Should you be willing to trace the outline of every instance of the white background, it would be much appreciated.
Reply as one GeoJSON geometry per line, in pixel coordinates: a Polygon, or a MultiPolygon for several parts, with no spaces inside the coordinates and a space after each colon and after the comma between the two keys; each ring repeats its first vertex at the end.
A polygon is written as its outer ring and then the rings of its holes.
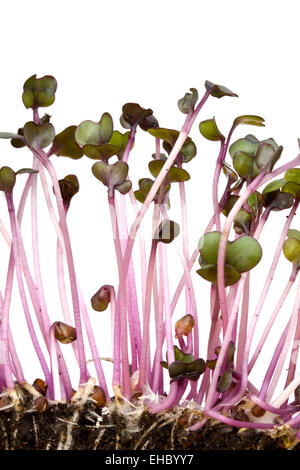
{"type": "MultiPolygon", "coordinates": [[[[72,124],[77,124],[86,119],[98,121],[105,110],[112,114],[117,129],[122,130],[118,120],[124,103],[131,101],[152,108],[162,127],[179,129],[185,117],[177,109],[177,102],[191,86],[198,88],[200,96],[204,91],[204,80],[209,80],[227,86],[238,94],[240,98],[209,99],[195,125],[192,136],[198,148],[198,156],[185,167],[193,177],[186,186],[190,202],[188,208],[191,251],[195,247],[211,215],[211,182],[219,144],[204,141],[197,128],[199,121],[215,116],[220,129],[226,134],[234,117],[243,114],[256,114],[265,117],[267,128],[240,128],[236,133],[236,138],[252,132],[259,138],[274,137],[284,148],[282,162],[294,158],[298,152],[300,100],[299,85],[299,9],[297,1],[200,1],[154,0],[150,2],[133,0],[104,2],[100,0],[42,2],[29,0],[4,2],[1,9],[1,23],[0,130],[14,132],[27,121],[32,119],[31,112],[24,108],[21,97],[23,83],[31,75],[53,74],[58,82],[55,104],[48,109],[57,133],[72,124]]],[[[79,161],[53,157],[59,179],[73,171],[79,178],[81,190],[73,201],[69,218],[71,235],[78,275],[87,300],[104,283],[116,284],[116,269],[104,188],[91,175],[90,168],[93,162],[85,157],[79,161]]],[[[55,276],[55,237],[45,207],[40,208],[42,262],[45,288],[53,321],[60,317],[55,276]]],[[[26,339],[26,329],[17,300],[12,312],[13,331],[28,381],[34,379],[40,370],[26,339]]],[[[149,176],[147,165],[154,150],[154,141],[140,130],[131,158],[130,174],[136,190],[138,178],[149,176]]],[[[208,284],[197,276],[193,270],[203,341],[202,350],[204,355],[208,320],[208,284]]],[[[1,141],[0,165],[8,165],[15,169],[31,166],[32,156],[24,150],[14,150],[7,141],[1,141]]],[[[109,314],[97,314],[91,310],[101,354],[109,355],[109,314]]],[[[265,259],[275,247],[285,213],[273,215],[262,239],[265,259]]],[[[269,314],[290,271],[289,262],[281,260],[280,273],[271,292],[270,305],[264,313],[264,319],[269,314]]],[[[253,278],[257,281],[252,296],[255,304],[270,261],[253,270],[253,278]]],[[[0,239],[1,260],[0,287],[4,293],[7,253],[5,243],[0,239]]],[[[171,282],[173,287],[182,271],[174,254],[171,282]]],[[[270,349],[253,380],[259,383],[273,349],[270,349]]],[[[178,200],[175,187],[172,198],[172,217],[176,219],[178,200]]],[[[282,315],[284,325],[291,310],[293,295],[282,315]]],[[[4,199],[0,202],[1,219],[6,220],[4,199]]],[[[30,249],[25,222],[24,237],[30,249]]],[[[17,196],[23,183],[18,180],[17,196]]],[[[185,313],[181,310],[176,312],[176,318],[185,313]]],[[[276,335],[280,334],[282,326],[278,325],[276,335]]],[[[298,228],[296,219],[292,227],[298,228]]]]}

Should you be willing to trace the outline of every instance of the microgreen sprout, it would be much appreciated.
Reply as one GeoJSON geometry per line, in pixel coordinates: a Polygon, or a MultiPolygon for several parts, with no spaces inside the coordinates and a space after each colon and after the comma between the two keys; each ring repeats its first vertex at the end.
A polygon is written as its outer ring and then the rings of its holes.
{"type": "Polygon", "coordinates": [[[0,392],[14,393],[17,384],[27,384],[15,344],[10,318],[16,313],[11,311],[12,286],[15,275],[29,334],[44,375],[33,382],[36,409],[42,413],[52,400],[70,402],[86,395],[100,409],[112,402],[114,393],[118,407],[139,395],[152,414],[192,401],[203,409],[205,419],[193,424],[192,430],[199,429],[209,417],[234,427],[272,429],[279,423],[286,423],[300,435],[300,376],[297,367],[300,338],[300,290],[297,286],[292,312],[286,312],[285,328],[275,343],[273,353],[265,363],[260,389],[252,381],[251,372],[259,358],[279,313],[295,285],[300,265],[300,231],[292,226],[300,198],[300,155],[279,167],[283,149],[273,138],[259,139],[250,133],[233,141],[234,133],[239,126],[265,127],[264,118],[252,114],[236,117],[227,133],[213,116],[200,121],[197,142],[188,135],[206,101],[213,98],[238,97],[226,87],[206,81],[201,99],[196,88],[191,88],[177,103],[185,119],[180,130],[161,127],[152,110],[133,102],[123,105],[119,122],[126,132],[115,129],[112,116],[103,110],[99,121],[85,120],[56,133],[49,114],[40,117],[40,108],[51,106],[56,98],[57,82],[51,75],[38,78],[34,74],[24,83],[22,99],[24,106],[32,112],[31,119],[15,132],[0,132],[0,138],[9,139],[15,150],[26,147],[33,157],[32,168],[13,169],[8,166],[0,167],[0,189],[6,201],[10,225],[8,229],[1,220],[1,232],[10,249],[5,289],[0,292],[0,336],[3,347],[3,361],[0,365],[0,392]],[[73,254],[67,219],[74,197],[79,198],[79,180],[74,173],[59,179],[56,172],[62,157],[86,160],[87,175],[100,181],[97,190],[108,203],[119,279],[109,280],[95,292],[82,292],[73,254]],[[196,177],[188,170],[190,161],[197,158],[197,147],[201,148],[203,137],[218,147],[211,192],[213,212],[211,220],[195,242],[195,250],[190,252],[189,241],[186,187],[196,177]],[[57,276],[61,313],[48,311],[42,274],[38,238],[37,181],[42,182],[43,192],[57,241],[57,276]],[[108,383],[102,368],[101,348],[90,320],[93,315],[101,316],[103,324],[110,318],[112,383],[108,383]],[[270,246],[274,241],[274,253],[265,282],[259,282],[254,292],[249,285],[256,281],[256,268],[264,257],[264,244],[259,240],[271,215],[277,219],[278,232],[270,234],[270,246]],[[292,265],[290,276],[283,281],[283,289],[270,313],[262,311],[281,256],[292,265]],[[135,183],[133,145],[142,131],[149,137],[149,160],[145,164],[145,174],[135,183]],[[21,224],[26,204],[31,204],[31,217],[33,270],[29,261],[30,255],[24,244],[21,224]],[[172,249],[177,253],[180,278],[172,298],[168,260],[172,249]],[[79,368],[79,384],[73,384],[73,374],[65,359],[66,344],[72,349],[79,368]],[[132,253],[138,233],[140,238],[141,289],[137,289],[139,273],[132,253]],[[179,191],[181,220],[170,218],[172,195],[179,191]],[[210,312],[204,312],[200,304],[206,282],[210,287],[210,312]],[[146,234],[142,221],[152,206],[152,234],[146,234]],[[87,342],[98,378],[92,378],[87,366],[87,342]],[[269,315],[265,328],[256,337],[258,320],[263,315],[269,315]],[[247,401],[246,419],[236,419],[236,410],[247,401]],[[210,330],[205,333],[200,327],[203,316],[211,318],[210,330]],[[13,194],[24,185],[17,211],[13,194]],[[177,305],[183,289],[185,293],[184,311],[177,305]],[[129,203],[135,215],[133,219],[126,214],[129,203]],[[51,189],[45,176],[45,171],[51,177],[51,189]],[[278,385],[283,376],[285,385],[279,390],[278,385]],[[65,284],[67,276],[70,289],[69,297],[65,284]],[[151,402],[149,391],[159,399],[151,402]],[[218,193],[225,179],[221,199],[218,193]],[[283,368],[287,360],[287,374],[283,368]]]}

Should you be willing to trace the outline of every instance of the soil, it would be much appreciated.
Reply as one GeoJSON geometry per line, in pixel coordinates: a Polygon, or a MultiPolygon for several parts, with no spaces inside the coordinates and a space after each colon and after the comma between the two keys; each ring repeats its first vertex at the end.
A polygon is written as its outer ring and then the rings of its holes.
{"type": "MultiPolygon", "coordinates": [[[[179,408],[156,415],[152,415],[144,408],[128,408],[126,413],[120,411],[120,407],[115,406],[100,408],[91,400],[69,404],[63,403],[58,404],[50,403],[44,411],[38,411],[30,394],[23,390],[23,402],[18,410],[12,405],[5,405],[0,411],[0,450],[281,450],[286,447],[283,438],[276,438],[264,432],[234,428],[210,419],[203,428],[196,432],[189,431],[189,425],[199,419],[200,410],[185,409],[179,408]]],[[[294,445],[293,450],[300,450],[300,444],[294,445]]]]}

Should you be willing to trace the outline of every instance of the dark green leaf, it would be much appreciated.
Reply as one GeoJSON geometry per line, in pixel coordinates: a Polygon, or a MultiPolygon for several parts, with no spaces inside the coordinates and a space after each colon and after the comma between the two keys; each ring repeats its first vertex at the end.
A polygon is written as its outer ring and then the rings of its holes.
{"type": "Polygon", "coordinates": [[[101,161],[97,161],[92,167],[92,171],[95,177],[99,180],[106,186],[110,189],[112,189],[116,186],[124,183],[127,177],[128,171],[128,166],[125,162],[119,161],[113,164],[114,165],[109,165],[101,161]]]}
{"type": "Polygon", "coordinates": [[[60,133],[56,135],[53,141],[52,148],[53,153],[58,156],[63,156],[68,157],[74,159],[78,159],[83,156],[83,152],[81,148],[75,140],[75,132],[77,127],[74,125],[66,128],[60,133]]]}
{"type": "MultiPolygon", "coordinates": [[[[204,279],[216,285],[217,285],[217,266],[216,264],[212,264],[210,265],[206,265],[202,267],[198,270],[196,272],[204,279]]],[[[232,266],[228,264],[225,264],[224,268],[225,282],[225,287],[230,286],[234,284],[239,281],[240,277],[240,273],[232,266]]]]}
{"type": "Polygon", "coordinates": [[[180,380],[185,378],[196,381],[200,376],[205,371],[206,367],[205,361],[202,359],[197,359],[192,362],[188,363],[179,361],[175,361],[169,365],[169,374],[173,381],[180,380]]]}
{"type": "Polygon", "coordinates": [[[300,199],[300,184],[299,184],[292,182],[286,182],[286,183],[282,189],[282,193],[288,193],[292,195],[295,199],[299,201],[300,199]]]}
{"type": "Polygon", "coordinates": [[[270,209],[271,210],[276,211],[280,211],[289,208],[293,205],[294,201],[294,198],[292,194],[283,192],[275,191],[266,194],[264,198],[264,207],[269,207],[270,209]]]}
{"type": "Polygon", "coordinates": [[[247,200],[248,203],[252,211],[253,215],[256,215],[261,204],[262,200],[262,195],[257,191],[250,195],[250,196],[247,200]]]}
{"type": "Polygon", "coordinates": [[[69,204],[72,198],[79,190],[79,185],[78,178],[73,174],[66,176],[58,181],[62,197],[64,203],[69,204]]]}
{"type": "Polygon", "coordinates": [[[285,242],[283,246],[283,252],[285,256],[290,262],[295,263],[299,260],[300,254],[300,243],[298,239],[294,238],[288,238],[285,242]]]}
{"type": "Polygon", "coordinates": [[[240,234],[245,233],[245,234],[249,234],[252,217],[251,214],[243,209],[240,209],[240,210],[234,220],[234,228],[236,232],[236,233],[240,234]]]}
{"type": "Polygon", "coordinates": [[[255,142],[247,138],[248,136],[247,137],[243,138],[241,138],[232,143],[230,147],[229,148],[229,152],[232,158],[234,157],[235,153],[239,152],[243,152],[253,157],[259,145],[259,141],[255,142]]]}
{"type": "Polygon", "coordinates": [[[132,186],[132,182],[129,180],[127,180],[121,184],[115,186],[115,189],[119,191],[123,195],[128,193],[131,190],[132,186]]]}
{"type": "Polygon", "coordinates": [[[222,211],[223,214],[227,217],[229,214],[231,210],[239,198],[239,196],[234,195],[230,195],[230,196],[226,202],[226,203],[222,211]]]}
{"type": "Polygon", "coordinates": [[[225,138],[219,130],[216,123],[215,118],[213,118],[200,122],[199,127],[200,133],[207,139],[213,141],[223,141],[226,139],[225,138]]]}
{"type": "Polygon", "coordinates": [[[253,170],[253,157],[241,151],[239,151],[234,154],[233,160],[233,164],[234,168],[241,177],[243,177],[247,178],[252,176],[253,170]]]}
{"type": "Polygon", "coordinates": [[[217,264],[219,244],[221,235],[219,231],[209,232],[204,234],[200,239],[198,245],[199,250],[203,258],[206,262],[206,264],[217,264]]]}
{"type": "Polygon", "coordinates": [[[232,372],[230,368],[228,368],[219,379],[217,385],[216,390],[220,393],[224,392],[228,390],[232,382],[232,372]]]}
{"type": "Polygon", "coordinates": [[[285,181],[292,182],[299,184],[300,184],[300,169],[298,168],[292,168],[285,173],[284,178],[285,181]]]}
{"type": "Polygon", "coordinates": [[[29,146],[35,149],[44,148],[51,144],[55,136],[54,126],[50,123],[40,125],[36,124],[32,121],[33,122],[27,122],[24,127],[23,131],[24,133],[24,137],[26,141],[29,146]]]}
{"type": "Polygon", "coordinates": [[[238,181],[238,176],[228,164],[224,161],[222,163],[223,171],[226,177],[232,181],[230,182],[234,182],[238,181]]]}
{"type": "Polygon", "coordinates": [[[92,145],[98,145],[102,144],[102,132],[100,123],[95,122],[90,120],[86,120],[79,124],[75,132],[75,139],[79,146],[82,147],[87,144],[92,145]]]}
{"type": "Polygon", "coordinates": [[[300,243],[300,231],[299,231],[295,229],[289,229],[287,234],[289,238],[296,238],[300,243]]]}
{"type": "Polygon", "coordinates": [[[179,131],[173,129],[161,128],[156,128],[154,129],[149,129],[148,132],[153,136],[162,140],[166,141],[173,147],[179,135],[179,131]]]}
{"type": "Polygon", "coordinates": [[[38,170],[30,168],[25,168],[21,169],[14,173],[17,175],[22,174],[33,174],[38,173],[38,170]]]}
{"type": "Polygon", "coordinates": [[[54,77],[50,76],[45,76],[38,79],[34,75],[24,82],[22,99],[25,106],[27,108],[45,107],[49,106],[54,102],[55,98],[55,94],[57,87],[57,83],[54,77]]]}
{"type": "Polygon", "coordinates": [[[130,134],[130,132],[126,132],[123,134],[116,130],[113,132],[109,142],[109,144],[117,148],[118,149],[116,154],[117,154],[120,159],[122,158],[124,152],[127,145],[130,134]]]}
{"type": "Polygon", "coordinates": [[[218,98],[225,97],[223,96],[237,97],[238,95],[232,92],[232,91],[225,87],[220,85],[215,84],[209,81],[205,81],[205,85],[206,89],[210,94],[212,96],[218,98]]]}
{"type": "Polygon", "coordinates": [[[16,138],[12,138],[10,142],[13,147],[16,148],[22,148],[25,146],[26,146],[25,140],[23,134],[23,128],[19,128],[18,131],[17,136],[16,138]]]}
{"type": "Polygon", "coordinates": [[[187,139],[183,145],[179,153],[180,158],[181,156],[182,163],[187,163],[191,160],[196,156],[197,150],[196,146],[192,140],[191,139],[187,139]]]}
{"type": "Polygon", "coordinates": [[[283,179],[279,179],[281,180],[275,180],[270,182],[264,189],[262,193],[262,195],[264,195],[282,188],[286,183],[287,182],[283,179]]]}
{"type": "Polygon", "coordinates": [[[262,249],[259,243],[255,239],[250,236],[245,235],[240,237],[232,242],[228,242],[226,252],[226,258],[229,264],[233,266],[239,273],[242,273],[250,270],[258,264],[262,256],[262,249]]]}
{"type": "Polygon", "coordinates": [[[114,155],[118,155],[119,151],[118,147],[116,147],[108,143],[109,144],[95,145],[89,145],[91,144],[84,145],[82,149],[84,154],[89,158],[91,159],[98,160],[107,160],[113,156],[114,155]]]}
{"type": "Polygon", "coordinates": [[[126,103],[122,108],[122,114],[120,120],[122,126],[126,128],[132,128],[140,124],[141,122],[144,127],[147,127],[147,122],[146,118],[148,118],[154,113],[151,109],[142,108],[139,104],[135,103],[126,103]]]}
{"type": "Polygon", "coordinates": [[[108,143],[111,137],[112,137],[113,129],[113,121],[111,116],[109,113],[105,112],[106,113],[103,113],[101,118],[99,122],[100,130],[100,142],[101,144],[108,143]]]}
{"type": "Polygon", "coordinates": [[[145,131],[147,131],[152,128],[156,128],[159,127],[159,124],[157,120],[153,115],[150,115],[146,117],[139,123],[140,128],[145,131]]]}
{"type": "Polygon", "coordinates": [[[16,180],[16,174],[10,167],[4,166],[0,169],[0,191],[9,192],[13,190],[16,180]]]}
{"type": "Polygon", "coordinates": [[[175,360],[187,363],[190,363],[194,361],[194,357],[192,354],[184,353],[175,345],[174,348],[175,360]]]}
{"type": "Polygon", "coordinates": [[[274,150],[274,146],[270,143],[262,142],[258,147],[254,157],[257,167],[262,170],[263,169],[267,171],[267,172],[271,172],[276,162],[280,157],[283,149],[284,148],[280,146],[278,150],[274,150]]]}
{"type": "Polygon", "coordinates": [[[253,115],[243,115],[238,117],[234,120],[233,125],[232,127],[235,128],[239,125],[244,124],[244,125],[248,125],[261,126],[259,127],[265,126],[264,121],[264,120],[262,117],[253,115]]]}
{"type": "MultiPolygon", "coordinates": [[[[180,168],[174,167],[172,166],[169,170],[166,175],[166,180],[168,185],[169,184],[176,182],[184,182],[189,180],[190,176],[188,172],[180,168]]],[[[151,174],[156,178],[159,174],[165,163],[164,161],[158,160],[154,160],[150,162],[148,166],[151,174]]]]}
{"type": "Polygon", "coordinates": [[[181,112],[185,114],[189,114],[190,112],[194,111],[194,107],[198,99],[198,93],[197,89],[193,88],[189,88],[192,93],[186,93],[183,98],[181,98],[178,102],[178,106],[181,112]]]}

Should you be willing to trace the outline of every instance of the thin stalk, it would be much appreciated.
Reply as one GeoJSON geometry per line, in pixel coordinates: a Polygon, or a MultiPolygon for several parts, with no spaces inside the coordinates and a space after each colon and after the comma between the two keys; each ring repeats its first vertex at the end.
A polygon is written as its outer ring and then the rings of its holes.
{"type": "MultiPolygon", "coordinates": [[[[127,291],[128,313],[128,317],[132,355],[132,375],[138,368],[138,358],[140,358],[142,341],[141,336],[141,328],[139,314],[139,310],[135,277],[133,261],[131,258],[128,273],[128,279],[126,287],[127,291]]],[[[118,225],[120,232],[120,236],[122,252],[122,256],[124,254],[126,246],[126,242],[128,235],[128,230],[126,212],[125,195],[120,195],[121,210],[117,214],[118,225]]],[[[145,272],[147,271],[146,265],[144,268],[145,272]]]]}
{"type": "Polygon", "coordinates": [[[53,382],[53,392],[49,394],[51,398],[57,401],[61,401],[62,397],[61,383],[60,378],[59,370],[57,353],[56,346],[56,341],[54,329],[55,328],[55,324],[53,324],[50,329],[50,356],[51,370],[51,374],[53,382]]]}
{"type": "Polygon", "coordinates": [[[147,274],[146,291],[144,311],[143,326],[143,330],[142,345],[140,365],[139,372],[139,382],[136,388],[143,391],[146,380],[147,370],[147,358],[148,346],[150,338],[149,337],[150,333],[149,329],[150,325],[151,303],[152,290],[153,282],[153,276],[156,254],[158,244],[157,240],[152,240],[152,242],[148,265],[147,274]]]}
{"type": "MultiPolygon", "coordinates": [[[[290,321],[289,321],[282,334],[275,350],[272,356],[272,358],[268,368],[262,384],[261,389],[259,393],[259,398],[263,400],[265,400],[265,399],[272,376],[276,367],[285,342],[287,337],[287,334],[289,329],[290,321]]],[[[270,397],[266,398],[269,400],[270,397]]],[[[281,369],[280,367],[280,371],[281,373],[281,369]]]]}
{"type": "Polygon", "coordinates": [[[246,341],[247,333],[248,316],[249,310],[249,306],[250,284],[250,272],[248,272],[243,293],[243,296],[241,312],[241,316],[239,328],[238,345],[236,356],[236,370],[241,373],[242,367],[242,363],[244,346],[246,341]]]}
{"type": "Polygon", "coordinates": [[[249,363],[248,368],[248,374],[250,373],[261,351],[267,337],[287,297],[296,279],[297,271],[293,265],[293,269],[289,279],[283,291],[269,320],[261,338],[249,363]]]}
{"type": "Polygon", "coordinates": [[[88,379],[88,376],[86,362],[80,313],[79,299],[78,295],[76,278],[75,269],[70,240],[66,219],[64,207],[57,176],[51,162],[46,155],[40,148],[38,151],[32,149],[33,152],[42,163],[44,165],[50,176],[52,181],[57,204],[58,211],[60,219],[60,226],[63,234],[65,246],[67,262],[68,266],[70,283],[72,300],[75,325],[77,338],[78,352],[80,364],[80,385],[86,383],[88,379]]]}
{"type": "MultiPolygon", "coordinates": [[[[40,307],[40,311],[43,325],[44,336],[46,341],[46,345],[49,351],[49,346],[48,333],[51,326],[47,310],[42,280],[40,263],[39,252],[39,239],[38,235],[37,212],[37,174],[33,174],[31,189],[31,215],[32,237],[32,247],[36,289],[40,307]]],[[[36,169],[37,165],[36,163],[37,159],[34,155],[33,160],[33,169],[36,169]]]]}
{"type": "MultiPolygon", "coordinates": [[[[12,235],[12,245],[14,261],[15,262],[17,279],[20,293],[21,300],[25,315],[31,339],[37,355],[46,378],[47,383],[51,388],[51,377],[49,373],[48,367],[37,339],[34,328],[31,318],[29,308],[27,302],[26,295],[22,278],[21,264],[19,255],[20,253],[20,246],[18,234],[17,229],[17,224],[13,200],[12,192],[8,193],[5,193],[7,204],[10,220],[12,235]]],[[[6,330],[8,323],[8,315],[6,321],[6,330]]],[[[8,386],[10,388],[11,383],[9,383],[8,386]]],[[[7,376],[6,379],[10,377],[7,376]]],[[[5,306],[5,299],[4,304],[5,306]]]]}
{"type": "MultiPolygon", "coordinates": [[[[19,384],[25,383],[25,380],[23,370],[16,351],[12,335],[10,326],[9,325],[8,338],[8,343],[9,351],[14,369],[14,374],[19,384]]],[[[1,313],[0,319],[2,323],[4,304],[3,298],[1,292],[0,293],[0,315],[1,313]]],[[[1,341],[3,341],[2,338],[2,328],[1,331],[1,341]]]]}
{"type": "Polygon", "coordinates": [[[216,164],[213,180],[212,190],[212,194],[214,214],[214,220],[216,228],[216,231],[221,231],[220,214],[220,209],[218,197],[218,186],[220,175],[222,168],[222,162],[225,156],[224,153],[225,148],[224,147],[224,139],[221,139],[220,144],[220,149],[216,164]]]}

